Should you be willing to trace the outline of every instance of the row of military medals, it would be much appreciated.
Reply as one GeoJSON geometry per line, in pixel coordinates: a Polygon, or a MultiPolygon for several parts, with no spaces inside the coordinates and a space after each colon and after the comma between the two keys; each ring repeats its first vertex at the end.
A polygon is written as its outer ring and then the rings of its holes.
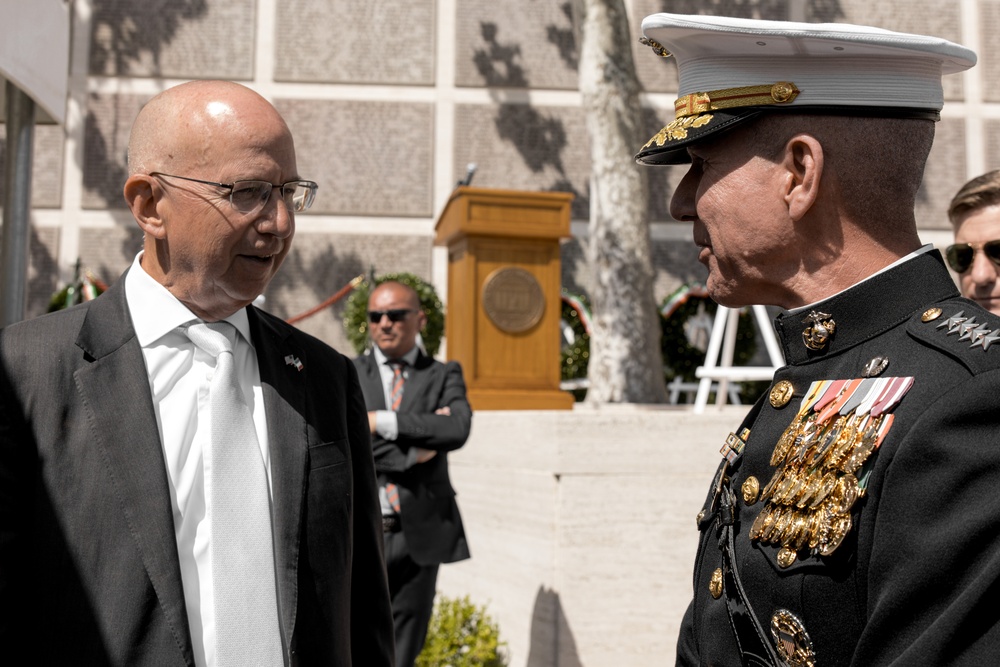
{"type": "MultiPolygon", "coordinates": [[[[776,444],[769,464],[778,469],[758,497],[767,503],[753,523],[748,536],[752,541],[781,546],[777,559],[784,568],[791,565],[801,550],[808,548],[809,554],[827,556],[833,553],[852,529],[851,509],[857,500],[865,495],[873,455],[891,428],[894,417],[890,412],[912,386],[913,377],[885,377],[813,382],[801,404],[797,415],[776,444]]],[[[744,488],[744,500],[749,503],[756,502],[756,490],[744,488]]]]}

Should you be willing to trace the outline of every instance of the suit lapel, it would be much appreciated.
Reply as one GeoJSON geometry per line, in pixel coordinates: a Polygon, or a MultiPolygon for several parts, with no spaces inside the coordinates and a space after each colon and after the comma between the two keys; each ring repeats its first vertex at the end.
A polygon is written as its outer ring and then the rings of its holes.
{"type": "Polygon", "coordinates": [[[429,370],[432,360],[425,355],[419,353],[409,371],[403,392],[403,397],[398,412],[409,412],[414,410],[416,402],[426,399],[424,389],[429,381],[429,370]]]}
{"type": "Polygon", "coordinates": [[[194,663],[184,599],[166,469],[143,356],[129,316],[122,277],[99,299],[92,303],[80,331],[76,344],[94,360],[74,373],[76,388],[90,420],[93,436],[107,464],[114,491],[136,543],[148,575],[173,634],[187,661],[194,663]]]}
{"type": "Polygon", "coordinates": [[[387,410],[383,385],[377,362],[373,352],[360,357],[362,370],[359,374],[359,381],[369,410],[387,410]]]}
{"type": "Polygon", "coordinates": [[[288,331],[279,330],[259,314],[254,307],[249,307],[248,312],[251,332],[258,360],[267,424],[271,465],[276,571],[282,628],[288,643],[294,635],[295,612],[297,608],[297,584],[306,470],[308,463],[308,444],[305,388],[308,384],[309,362],[288,331]]]}

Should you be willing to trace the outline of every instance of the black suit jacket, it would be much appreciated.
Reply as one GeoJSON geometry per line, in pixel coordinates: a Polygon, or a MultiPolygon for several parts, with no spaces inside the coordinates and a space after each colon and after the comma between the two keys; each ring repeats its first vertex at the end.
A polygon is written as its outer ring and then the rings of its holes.
{"type": "MultiPolygon", "coordinates": [[[[442,363],[420,353],[408,374],[401,404],[397,412],[398,436],[393,442],[376,435],[372,436],[376,470],[399,487],[403,533],[412,558],[421,565],[452,562],[469,558],[469,550],[448,470],[447,453],[463,446],[469,436],[471,425],[471,408],[466,397],[466,388],[458,362],[442,363]],[[413,447],[435,450],[439,453],[425,463],[413,463],[409,453],[413,447]],[[447,416],[433,413],[444,406],[450,408],[451,414],[447,416]]],[[[383,386],[374,355],[368,354],[354,359],[368,410],[386,410],[383,386]]]]}
{"type": "MultiPolygon", "coordinates": [[[[127,308],[123,279],[98,299],[62,312],[13,325],[0,332],[0,646],[8,664],[160,666],[194,664],[178,559],[167,476],[143,358],[127,308]]],[[[365,411],[353,365],[327,345],[250,306],[249,322],[258,357],[269,434],[273,493],[273,522],[280,621],[289,665],[367,666],[392,664],[392,623],[384,568],[376,483],[365,411]],[[285,362],[286,354],[301,360],[301,371],[285,362]]]]}

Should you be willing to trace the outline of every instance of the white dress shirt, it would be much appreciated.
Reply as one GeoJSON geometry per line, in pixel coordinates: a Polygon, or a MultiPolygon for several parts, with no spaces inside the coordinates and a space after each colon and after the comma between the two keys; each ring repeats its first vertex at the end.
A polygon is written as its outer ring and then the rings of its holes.
{"type": "MultiPolygon", "coordinates": [[[[216,663],[211,548],[211,433],[209,389],[216,360],[193,344],[183,331],[184,326],[198,318],[165,288],[148,275],[140,265],[141,252],[125,277],[126,298],[138,341],[142,349],[166,467],[183,588],[196,665],[200,667],[214,667],[216,663]]],[[[251,339],[246,309],[241,309],[226,319],[239,331],[234,351],[235,366],[251,410],[269,484],[271,480],[267,431],[258,362],[251,339]]]]}
{"type": "MultiPolygon", "coordinates": [[[[377,346],[373,346],[372,351],[381,378],[386,406],[392,406],[392,390],[394,382],[394,370],[388,362],[389,360],[386,356],[377,346]]],[[[376,411],[376,433],[389,441],[394,441],[398,436],[398,423],[396,413],[390,409],[376,411]]],[[[402,373],[405,380],[409,378],[409,370],[415,362],[419,352],[415,345],[410,351],[400,358],[405,362],[402,373]]]]}

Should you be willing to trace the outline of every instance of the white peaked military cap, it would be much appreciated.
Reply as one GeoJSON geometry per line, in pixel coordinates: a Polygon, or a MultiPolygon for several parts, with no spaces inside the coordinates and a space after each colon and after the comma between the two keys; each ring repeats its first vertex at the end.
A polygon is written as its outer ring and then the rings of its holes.
{"type": "Polygon", "coordinates": [[[690,161],[685,148],[705,137],[732,128],[763,113],[781,112],[909,118],[938,120],[943,103],[942,75],[966,70],[977,63],[974,51],[937,37],[900,33],[871,27],[834,23],[816,24],[660,13],[644,18],[641,42],[651,47],[657,55],[676,60],[679,80],[674,120],[660,131],[635,156],[643,164],[680,164],[690,161]]]}

